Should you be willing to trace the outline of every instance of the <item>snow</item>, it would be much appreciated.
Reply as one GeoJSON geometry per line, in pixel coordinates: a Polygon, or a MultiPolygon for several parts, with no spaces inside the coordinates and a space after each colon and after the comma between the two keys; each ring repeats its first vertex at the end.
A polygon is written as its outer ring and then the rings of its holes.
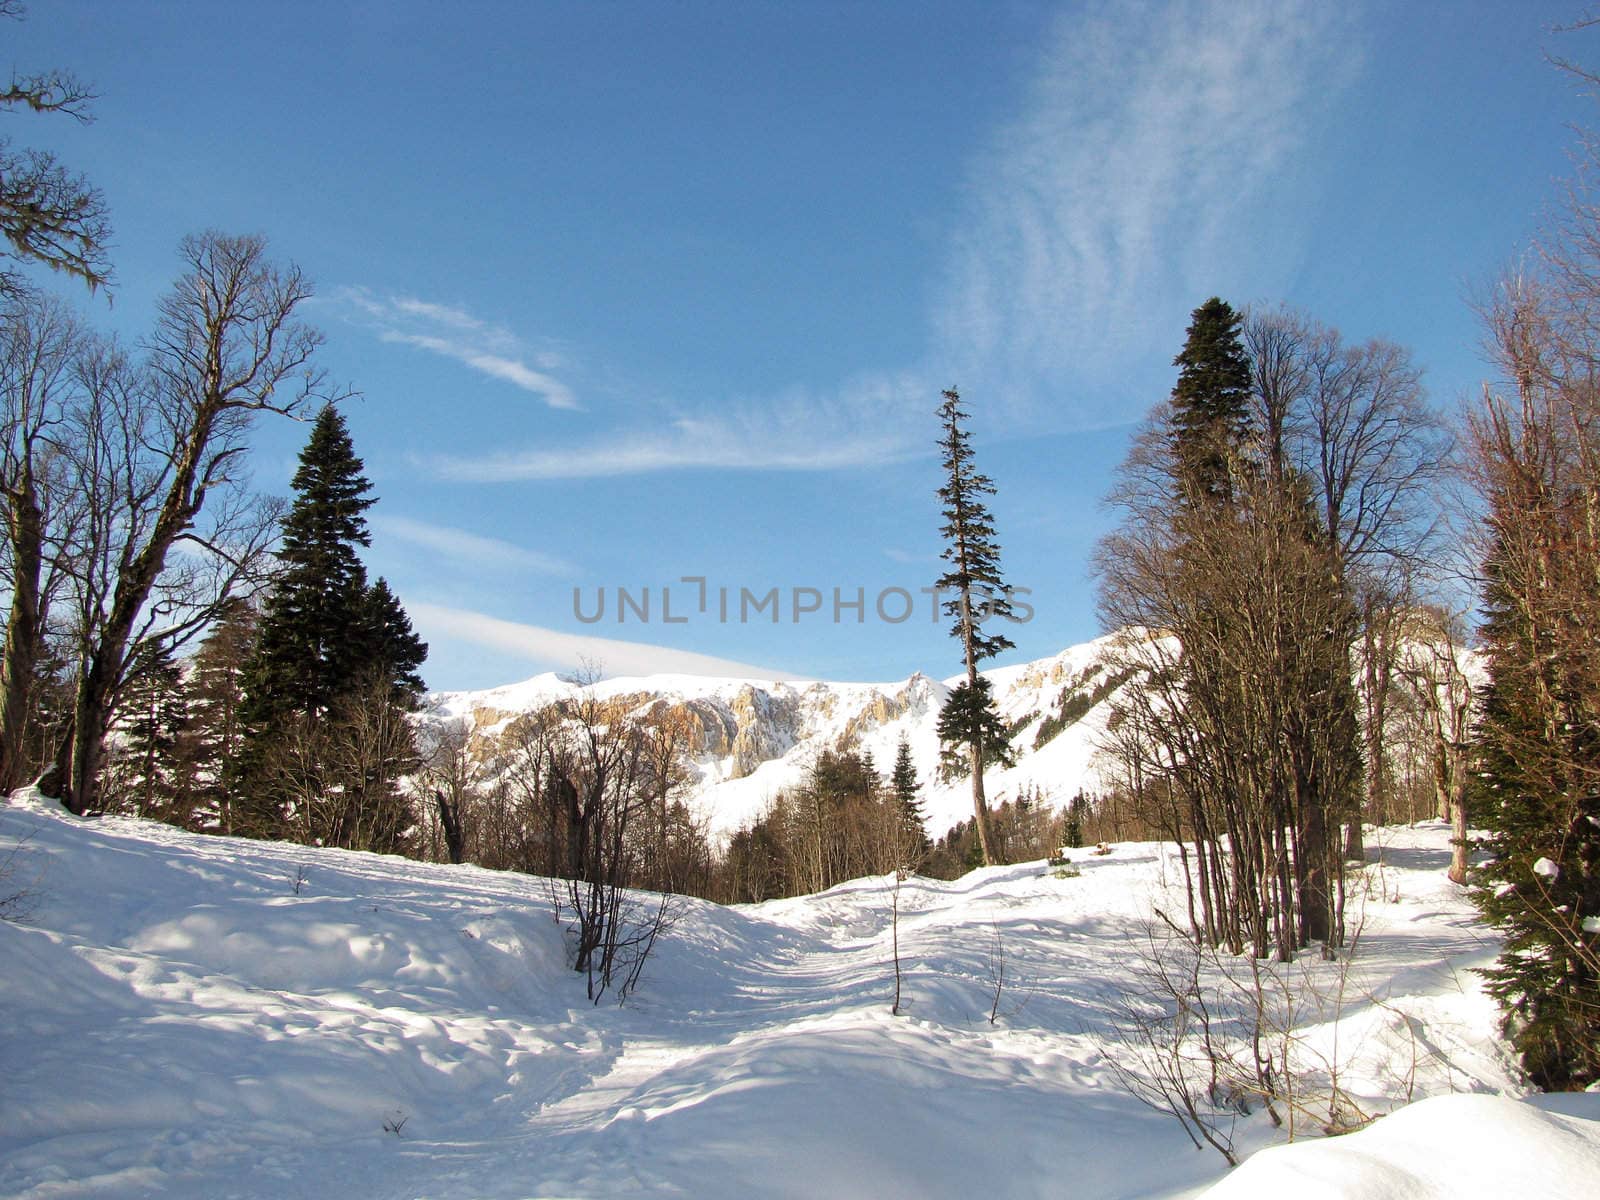
{"type": "MultiPolygon", "coordinates": [[[[978,871],[950,884],[912,878],[899,891],[905,1014],[891,1016],[890,879],[857,880],[817,896],[728,909],[688,899],[626,1006],[588,1004],[540,879],[384,857],[193,835],[128,818],[81,822],[34,794],[20,793],[0,809],[0,897],[27,890],[18,920],[0,921],[0,1063],[0,1196],[230,1198],[427,1197],[431,1200],[527,1200],[532,1197],[880,1197],[1191,1197],[1223,1176],[1221,1157],[1192,1149],[1175,1122],[1123,1093],[1106,1067],[1112,1011],[1135,981],[1137,929],[1175,867],[1168,847],[1125,843],[1106,856],[1074,855],[1080,876],[1058,880],[1040,863],[978,871]],[[990,1024],[996,962],[1007,972],[996,1024],[990,1024]]],[[[1309,1200],[1333,1171],[1369,1189],[1352,1195],[1431,1196],[1435,1178],[1472,1197],[1486,1146],[1540,1190],[1505,1184],[1497,1195],[1554,1195],[1594,1177],[1596,1112],[1527,1106],[1493,1031],[1495,1012],[1472,971],[1496,952],[1461,891],[1447,882],[1448,827],[1386,831],[1382,865],[1373,866],[1350,1002],[1300,1032],[1342,1060],[1345,1086],[1379,1112],[1415,1095],[1436,1095],[1349,1138],[1260,1152],[1214,1194],[1247,1197],[1261,1172],[1291,1173],[1309,1200]],[[1447,1133],[1472,1154],[1431,1148],[1447,1133]]],[[[1259,1115],[1237,1129],[1244,1151],[1279,1137],[1259,1115]]]]}
{"type": "MultiPolygon", "coordinates": [[[[696,762],[700,780],[691,801],[715,835],[725,836],[759,816],[779,792],[798,787],[821,751],[846,747],[871,753],[880,771],[887,771],[904,736],[922,784],[921,797],[930,832],[937,837],[972,815],[970,782],[937,780],[939,753],[936,723],[941,704],[964,675],[938,681],[917,672],[903,681],[876,683],[774,681],[673,675],[603,679],[586,689],[598,700],[659,698],[672,703],[709,705],[743,732],[769,738],[763,760],[741,775],[730,757],[704,752],[696,762]]],[[[1119,637],[1110,634],[1041,660],[986,670],[1001,718],[1016,727],[1017,766],[986,771],[986,789],[991,803],[1035,792],[1054,805],[1063,807],[1079,789],[1101,790],[1099,758],[1109,707],[1101,704],[1039,749],[1032,748],[1042,718],[1053,710],[1064,687],[1087,680],[1090,687],[1104,677],[1088,674],[1103,664],[1119,637]]],[[[423,723],[458,722],[478,734],[493,735],[516,715],[580,693],[584,689],[551,673],[518,683],[484,691],[435,693],[428,697],[423,723]]]]}
{"type": "Polygon", "coordinates": [[[1547,857],[1539,857],[1532,866],[1533,873],[1539,877],[1553,880],[1559,876],[1560,870],[1559,865],[1547,857]]]}
{"type": "Polygon", "coordinates": [[[1203,1196],[1207,1200],[1472,1200],[1506,1200],[1517,1196],[1546,1200],[1590,1200],[1600,1182],[1600,1095],[1544,1096],[1528,1102],[1483,1095],[1450,1095],[1419,1101],[1361,1131],[1344,1137],[1263,1150],[1203,1196]]]}

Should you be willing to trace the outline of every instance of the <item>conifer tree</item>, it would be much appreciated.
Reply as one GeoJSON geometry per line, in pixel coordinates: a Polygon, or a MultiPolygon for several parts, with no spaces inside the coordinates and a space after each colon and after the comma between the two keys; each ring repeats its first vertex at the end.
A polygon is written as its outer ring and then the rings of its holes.
{"type": "Polygon", "coordinates": [[[1089,810],[1089,803],[1084,793],[1081,789],[1074,795],[1067,808],[1063,829],[1063,845],[1067,848],[1081,848],[1084,843],[1083,829],[1089,810]]]}
{"type": "Polygon", "coordinates": [[[296,497],[284,522],[279,573],[263,614],[258,644],[247,682],[246,718],[250,725],[261,730],[288,713],[322,714],[355,683],[363,637],[351,637],[367,620],[367,582],[357,548],[371,544],[364,513],[375,502],[341,414],[330,404],[320,411],[292,482],[296,497]]]}
{"type": "Polygon", "coordinates": [[[1181,369],[1171,397],[1173,433],[1184,497],[1192,505],[1204,499],[1227,501],[1233,493],[1229,481],[1229,452],[1248,434],[1252,378],[1251,363],[1241,337],[1242,318],[1228,303],[1214,296],[1193,311],[1184,346],[1173,362],[1181,369]]]}
{"type": "MultiPolygon", "coordinates": [[[[1578,1089],[1600,1081],[1600,650],[1593,633],[1600,621],[1600,482],[1595,477],[1596,403],[1586,368],[1577,381],[1535,382],[1532,371],[1522,371],[1517,397],[1486,396],[1485,411],[1474,424],[1475,465],[1488,507],[1491,540],[1485,561],[1483,646],[1488,676],[1475,737],[1480,764],[1475,774],[1474,820],[1487,830],[1488,859],[1477,872],[1479,906],[1506,939],[1501,955],[1486,977],[1505,1014],[1505,1028],[1532,1080],[1545,1089],[1578,1089]]],[[[1523,343],[1513,343],[1510,366],[1525,365],[1523,343]]]]}
{"type": "Polygon", "coordinates": [[[1496,966],[1486,972],[1489,990],[1506,1012],[1506,1029],[1531,1078],[1545,1090],[1581,1088],[1600,1079],[1600,937],[1595,936],[1600,920],[1600,803],[1594,781],[1600,774],[1600,739],[1593,724],[1566,719],[1594,701],[1573,692],[1570,666],[1540,649],[1556,642],[1540,619],[1514,600],[1496,555],[1487,566],[1485,644],[1489,674],[1478,731],[1480,766],[1474,812],[1488,832],[1489,861],[1480,869],[1477,898],[1484,913],[1506,939],[1496,966]]]}
{"type": "Polygon", "coordinates": [[[991,479],[975,470],[969,434],[963,424],[969,415],[961,409],[959,394],[953,389],[945,391],[939,413],[942,429],[940,447],[947,482],[938,490],[944,521],[940,531],[947,545],[941,555],[950,566],[935,584],[941,592],[955,593],[942,607],[952,619],[951,634],[961,643],[967,680],[952,693],[939,717],[940,738],[945,747],[965,747],[964,773],[970,773],[978,837],[985,865],[998,862],[984,790],[984,767],[1008,756],[1008,736],[992,706],[987,682],[978,675],[978,664],[1014,646],[1003,634],[986,632],[984,624],[993,618],[1012,619],[1010,589],[1002,579],[994,523],[983,498],[996,493],[991,479]]]}
{"type": "Polygon", "coordinates": [[[196,796],[191,820],[199,829],[228,834],[235,833],[235,816],[231,800],[232,771],[242,749],[246,670],[254,654],[260,613],[243,597],[228,601],[195,656],[187,690],[192,723],[192,748],[196,796]]]}
{"type": "Polygon", "coordinates": [[[184,692],[182,672],[167,644],[158,641],[142,643],[136,652],[121,706],[120,743],[111,765],[112,791],[124,807],[140,816],[185,824],[189,794],[186,741],[191,720],[184,692]]]}
{"type": "Polygon", "coordinates": [[[416,746],[406,714],[414,709],[424,687],[418,671],[428,653],[384,579],[368,586],[357,548],[370,544],[364,512],[375,502],[342,416],[330,405],[320,412],[292,483],[297,494],[284,523],[280,573],[263,613],[255,651],[246,673],[241,714],[246,731],[235,788],[251,808],[250,823],[255,833],[292,832],[321,843],[392,852],[404,850],[411,820],[397,781],[417,767],[416,746]]]}
{"type": "Polygon", "coordinates": [[[903,735],[898,744],[890,781],[893,798],[897,812],[902,843],[908,858],[916,860],[925,857],[929,847],[925,816],[919,795],[920,784],[907,739],[903,735]]]}
{"type": "Polygon", "coordinates": [[[419,670],[427,658],[428,646],[417,637],[408,616],[384,579],[380,577],[363,595],[354,642],[355,659],[360,669],[388,682],[392,701],[408,711],[412,710],[425,689],[419,670]]]}

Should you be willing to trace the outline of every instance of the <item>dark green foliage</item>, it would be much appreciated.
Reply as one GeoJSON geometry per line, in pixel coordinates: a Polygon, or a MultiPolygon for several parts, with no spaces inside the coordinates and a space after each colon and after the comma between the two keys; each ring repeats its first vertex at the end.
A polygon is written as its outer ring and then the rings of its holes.
{"type": "Polygon", "coordinates": [[[898,744],[890,781],[893,798],[898,810],[900,834],[908,861],[920,861],[929,849],[926,820],[919,795],[920,785],[908,742],[903,736],[898,744]]]}
{"type": "Polygon", "coordinates": [[[146,641],[135,651],[121,706],[124,715],[119,722],[120,737],[108,771],[107,802],[135,815],[186,823],[191,774],[186,743],[191,723],[182,673],[166,643],[146,641]]]}
{"type": "Polygon", "coordinates": [[[979,869],[986,865],[983,851],[980,839],[974,835],[966,842],[965,853],[961,861],[964,873],[979,869]]]}
{"type": "Polygon", "coordinates": [[[1252,376],[1250,360],[1241,338],[1242,317],[1221,299],[1213,296],[1193,311],[1184,346],[1173,362],[1181,369],[1171,397],[1173,438],[1186,500],[1197,504],[1203,499],[1227,501],[1232,496],[1229,465],[1232,450],[1242,443],[1248,433],[1252,376]]]}
{"type": "Polygon", "coordinates": [[[787,895],[785,859],[779,833],[770,819],[762,819],[742,828],[731,835],[721,866],[728,900],[734,903],[754,903],[787,895]]]}
{"type": "Polygon", "coordinates": [[[191,819],[196,828],[226,834],[236,832],[232,785],[244,734],[241,712],[244,703],[246,670],[255,650],[260,613],[247,600],[233,599],[223,609],[194,658],[187,689],[192,722],[192,749],[195,795],[191,819]]]}
{"type": "Polygon", "coordinates": [[[940,531],[946,545],[941,557],[951,566],[936,582],[936,588],[954,595],[943,603],[944,612],[953,619],[951,636],[963,642],[968,668],[1014,646],[1003,634],[985,631],[984,624],[992,618],[1010,619],[1013,615],[1009,589],[1002,579],[993,519],[983,499],[996,493],[990,478],[975,471],[969,434],[962,424],[969,415],[959,407],[959,394],[949,389],[939,410],[943,431],[940,443],[947,483],[938,490],[944,521],[940,531]]]}
{"type": "Polygon", "coordinates": [[[943,612],[954,619],[950,634],[961,643],[967,682],[951,696],[940,716],[941,762],[950,763],[963,745],[966,749],[966,772],[971,778],[974,814],[986,862],[998,862],[989,828],[983,775],[993,753],[1005,754],[1009,736],[988,702],[988,689],[978,675],[978,663],[1014,646],[1010,639],[985,627],[988,621],[1014,618],[1010,589],[1001,576],[993,519],[983,499],[996,491],[990,479],[974,470],[973,455],[958,392],[945,390],[939,412],[942,429],[940,444],[946,483],[938,490],[944,521],[940,531],[946,545],[941,555],[950,567],[937,581],[938,588],[955,596],[943,603],[943,612]]]}
{"type": "Polygon", "coordinates": [[[1081,848],[1084,843],[1083,831],[1090,809],[1088,799],[1080,789],[1069,803],[1065,816],[1061,845],[1070,848],[1081,848]]]}
{"type": "Polygon", "coordinates": [[[320,411],[293,482],[296,496],[284,524],[280,573],[263,613],[254,654],[245,673],[241,717],[245,735],[233,781],[245,829],[261,836],[289,836],[313,843],[398,853],[406,848],[412,817],[397,782],[419,765],[413,735],[406,717],[424,688],[418,671],[428,652],[385,580],[369,586],[356,548],[370,544],[364,514],[374,501],[342,416],[331,405],[320,411]]]}
{"type": "Polygon", "coordinates": [[[354,657],[357,673],[380,677],[390,683],[394,701],[408,709],[412,709],[426,688],[419,671],[427,656],[428,646],[416,636],[408,616],[381,576],[363,596],[358,616],[358,626],[351,639],[357,648],[354,657]]]}
{"type": "Polygon", "coordinates": [[[807,785],[808,790],[827,803],[835,803],[849,797],[871,798],[878,792],[878,779],[869,758],[856,752],[823,750],[812,768],[807,785]]]}
{"type": "Polygon", "coordinates": [[[767,811],[731,839],[723,870],[728,895],[735,900],[752,900],[817,892],[846,880],[902,870],[917,861],[907,852],[904,810],[895,792],[885,790],[868,756],[848,749],[822,751],[799,787],[775,796],[767,811]]]}
{"type": "Polygon", "coordinates": [[[1579,1089],[1600,1080],[1600,931],[1583,927],[1600,918],[1600,731],[1594,687],[1600,679],[1600,658],[1591,633],[1564,627],[1572,614],[1561,602],[1557,580],[1541,576],[1556,596],[1522,604],[1516,595],[1518,568],[1499,547],[1486,565],[1485,632],[1489,682],[1484,691],[1477,737],[1480,760],[1471,807],[1475,822],[1489,831],[1483,846],[1491,857],[1477,872],[1479,906],[1506,939],[1497,966],[1485,972],[1489,990],[1506,1012],[1506,1029],[1533,1081],[1547,1090],[1579,1089]]]}
{"type": "Polygon", "coordinates": [[[262,729],[293,712],[324,713],[360,673],[362,652],[371,648],[364,626],[369,619],[366,574],[356,549],[370,544],[364,513],[374,501],[342,416],[330,404],[320,411],[292,482],[296,498],[284,522],[278,574],[262,620],[258,647],[250,669],[246,710],[250,725],[262,729]]]}
{"type": "Polygon", "coordinates": [[[964,681],[954,689],[939,714],[937,730],[941,745],[940,774],[947,779],[965,778],[971,770],[969,747],[977,745],[981,763],[1014,766],[1014,755],[1009,739],[1011,735],[994,708],[989,679],[978,675],[975,685],[964,681]]]}

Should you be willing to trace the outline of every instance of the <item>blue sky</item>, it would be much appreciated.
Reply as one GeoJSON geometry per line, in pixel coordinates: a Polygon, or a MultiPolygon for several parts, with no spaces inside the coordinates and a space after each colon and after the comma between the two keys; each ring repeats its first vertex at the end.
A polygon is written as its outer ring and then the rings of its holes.
{"type": "MultiPolygon", "coordinates": [[[[1592,124],[1592,102],[1542,59],[1547,48],[1593,62],[1592,37],[1548,32],[1577,13],[1569,4],[1518,3],[487,3],[126,3],[36,0],[25,22],[0,28],[12,67],[69,66],[100,93],[93,125],[8,114],[13,139],[53,149],[106,192],[116,228],[114,304],[83,299],[97,323],[137,340],[176,269],[177,240],[200,228],[262,233],[318,283],[310,316],[328,336],[323,365],[361,394],[346,409],[377,494],[368,569],[389,579],[433,650],[424,674],[433,688],[488,686],[589,659],[611,675],[666,670],[877,680],[957,671],[958,655],[919,590],[939,574],[935,410],[942,387],[961,388],[981,468],[992,476],[1006,573],[1035,609],[1004,662],[1043,656],[1098,633],[1088,555],[1108,520],[1099,501],[1142,413],[1169,390],[1189,311],[1207,297],[1294,305],[1358,338],[1385,336],[1412,348],[1441,406],[1474,394],[1484,371],[1467,294],[1517,256],[1558,194],[1575,121],[1592,124]],[[784,611],[739,612],[740,589],[780,592],[784,611]],[[616,600],[651,593],[650,621],[616,600]],[[833,589],[866,607],[833,613],[833,589]]],[[[257,486],[284,493],[306,428],[283,422],[260,427],[257,486]]]]}

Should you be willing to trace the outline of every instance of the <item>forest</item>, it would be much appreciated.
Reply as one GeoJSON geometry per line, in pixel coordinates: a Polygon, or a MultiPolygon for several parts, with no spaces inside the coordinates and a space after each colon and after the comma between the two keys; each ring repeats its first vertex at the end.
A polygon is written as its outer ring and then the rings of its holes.
{"type": "MultiPolygon", "coordinates": [[[[1600,162],[1587,139],[1578,185],[1533,252],[1484,291],[1478,309],[1491,379],[1460,414],[1433,407],[1410,352],[1378,337],[1356,340],[1291,307],[1240,307],[1213,296],[1193,309],[1168,397],[1154,396],[1107,499],[1117,522],[1094,551],[1102,626],[1122,636],[1106,693],[1118,714],[1107,747],[1120,783],[1059,808],[1037,795],[987,796],[984,774],[1015,751],[981,666],[1011,648],[993,481],[977,469],[972,415],[954,388],[930,399],[946,601],[958,682],[939,716],[943,774],[971,783],[972,819],[949,831],[926,829],[908,755],[883,769],[852,745],[838,745],[724,845],[691,805],[698,745],[671,713],[579,698],[526,714],[501,731],[492,755],[420,731],[425,647],[392,589],[363,566],[374,494],[318,355],[323,336],[303,319],[312,285],[260,237],[197,232],[178,248],[179,272],[138,344],[123,345],[28,273],[41,265],[81,293],[110,280],[106,204],[92,185],[44,152],[0,148],[0,227],[9,266],[0,279],[0,488],[5,635],[0,667],[0,790],[33,784],[77,815],[134,814],[198,831],[466,863],[556,879],[580,929],[575,965],[598,991],[629,988],[680,893],[732,904],[816,892],[864,875],[943,877],[1116,839],[1167,839],[1179,848],[1187,908],[1180,921],[1196,944],[1257,960],[1339,955],[1351,940],[1348,882],[1367,828],[1438,811],[1453,823],[1452,872],[1506,941],[1489,983],[1528,1075],[1545,1089],[1582,1089],[1600,1080],[1600,553],[1600,212],[1588,183],[1600,162]],[[301,419],[310,431],[287,499],[252,492],[242,469],[262,421],[301,419]],[[1482,657],[1481,682],[1462,670],[1468,649],[1482,657]],[[1409,713],[1418,733],[1401,747],[1395,729],[1409,713]]],[[[44,118],[80,115],[90,97],[68,74],[18,78],[0,106],[44,118]]]]}

